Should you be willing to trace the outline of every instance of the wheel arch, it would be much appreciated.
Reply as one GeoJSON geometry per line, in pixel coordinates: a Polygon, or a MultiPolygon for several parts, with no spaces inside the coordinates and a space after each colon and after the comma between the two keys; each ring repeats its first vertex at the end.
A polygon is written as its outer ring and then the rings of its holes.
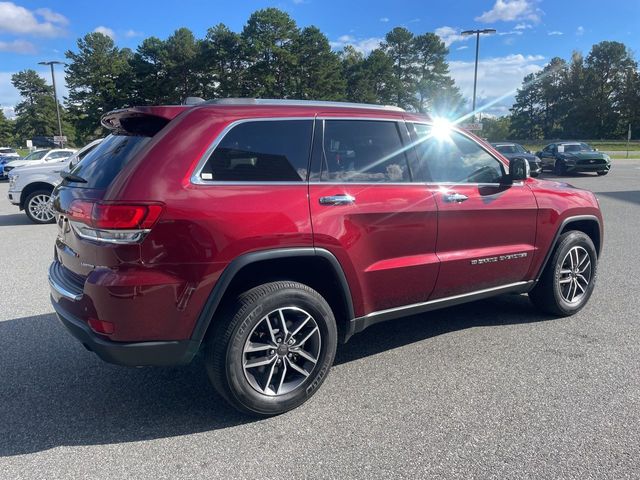
{"type": "Polygon", "coordinates": [[[550,258],[558,243],[560,236],[565,233],[573,230],[582,232],[589,236],[594,244],[598,256],[600,256],[602,247],[602,231],[600,219],[594,215],[579,215],[565,218],[561,223],[548,250],[543,262],[535,278],[537,283],[545,269],[550,258]]]}
{"type": "Polygon", "coordinates": [[[38,181],[27,184],[22,190],[20,196],[20,202],[19,206],[21,210],[25,208],[25,202],[28,196],[32,193],[38,190],[47,190],[52,191],[56,187],[49,183],[41,181],[38,181]]]}
{"type": "Polygon", "coordinates": [[[310,247],[275,249],[248,253],[236,258],[225,268],[208,298],[196,322],[191,338],[191,352],[194,356],[210,328],[216,321],[216,315],[226,302],[238,294],[260,284],[283,279],[304,283],[320,293],[327,301],[334,312],[340,338],[344,343],[348,338],[347,329],[350,321],[355,316],[351,293],[343,269],[336,257],[328,250],[310,247]]]}

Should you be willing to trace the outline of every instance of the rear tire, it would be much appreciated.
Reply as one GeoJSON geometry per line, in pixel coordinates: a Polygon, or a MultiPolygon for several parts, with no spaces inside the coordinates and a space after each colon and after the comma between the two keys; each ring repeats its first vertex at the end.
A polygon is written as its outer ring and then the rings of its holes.
{"type": "Polygon", "coordinates": [[[37,190],[28,195],[24,204],[26,214],[31,221],[37,224],[49,224],[55,222],[55,215],[49,204],[51,194],[51,190],[37,190]]]}
{"type": "Polygon", "coordinates": [[[205,361],[209,377],[216,390],[233,406],[243,412],[261,416],[277,415],[297,407],[310,398],[322,384],[334,360],[337,343],[337,328],[331,308],[320,294],[306,285],[290,281],[278,281],[258,286],[240,295],[222,311],[221,319],[206,340],[205,361]]]}
{"type": "Polygon", "coordinates": [[[536,286],[529,294],[531,301],[538,309],[556,316],[570,316],[581,310],[587,303],[593,291],[596,280],[598,258],[595,247],[590,237],[580,231],[570,231],[561,235],[554,251],[545,269],[536,286]]]}

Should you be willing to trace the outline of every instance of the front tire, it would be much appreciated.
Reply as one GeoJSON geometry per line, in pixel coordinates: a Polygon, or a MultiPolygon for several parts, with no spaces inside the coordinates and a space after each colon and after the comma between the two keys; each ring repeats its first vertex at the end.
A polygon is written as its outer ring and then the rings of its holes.
{"type": "Polygon", "coordinates": [[[277,415],[297,407],[310,398],[322,384],[334,360],[337,343],[337,330],[334,316],[330,307],[320,294],[306,285],[289,281],[280,281],[260,285],[242,294],[224,309],[221,320],[208,338],[205,349],[205,360],[208,374],[216,390],[233,406],[243,412],[263,416],[277,415]]]}
{"type": "Polygon", "coordinates": [[[567,172],[567,168],[565,164],[560,160],[556,160],[555,163],[554,167],[554,171],[555,175],[560,176],[565,176],[567,172]]]}
{"type": "Polygon", "coordinates": [[[597,171],[597,175],[599,176],[603,176],[608,174],[610,172],[607,170],[603,171],[597,171]]]}
{"type": "Polygon", "coordinates": [[[49,202],[51,194],[51,190],[37,190],[28,195],[24,204],[26,214],[31,221],[37,224],[47,224],[54,223],[55,219],[55,215],[51,207],[49,202]]]}
{"type": "Polygon", "coordinates": [[[595,287],[598,257],[595,247],[589,236],[579,231],[569,231],[560,236],[558,243],[537,285],[528,295],[535,306],[544,312],[559,316],[570,316],[581,310],[587,303],[595,287]]]}

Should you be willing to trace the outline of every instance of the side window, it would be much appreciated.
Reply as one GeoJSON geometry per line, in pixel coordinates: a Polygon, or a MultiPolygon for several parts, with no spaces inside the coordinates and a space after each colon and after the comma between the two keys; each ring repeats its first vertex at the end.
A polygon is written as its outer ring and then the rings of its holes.
{"type": "Polygon", "coordinates": [[[211,181],[306,181],[313,124],[312,120],[276,120],[274,121],[251,121],[238,124],[229,131],[211,154],[200,174],[201,179],[211,181]]]}
{"type": "Polygon", "coordinates": [[[404,147],[401,140],[397,122],[390,121],[344,120],[325,120],[322,162],[321,181],[352,182],[409,182],[411,179],[404,147]]]}
{"type": "Polygon", "coordinates": [[[50,160],[55,159],[65,158],[71,155],[70,154],[69,152],[53,152],[46,158],[50,160]]]}
{"type": "Polygon", "coordinates": [[[430,181],[436,182],[459,183],[500,183],[505,175],[504,167],[500,162],[489,154],[478,144],[470,138],[455,131],[451,131],[443,133],[439,131],[434,134],[430,126],[421,124],[414,124],[414,130],[417,138],[416,145],[419,161],[423,163],[430,181]]]}

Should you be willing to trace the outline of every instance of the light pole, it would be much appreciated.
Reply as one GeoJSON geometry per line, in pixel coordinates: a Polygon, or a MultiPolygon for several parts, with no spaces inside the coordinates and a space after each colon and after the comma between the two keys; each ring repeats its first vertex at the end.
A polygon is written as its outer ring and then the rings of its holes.
{"type": "Polygon", "coordinates": [[[474,81],[473,94],[472,107],[473,119],[475,123],[476,98],[477,76],[478,65],[479,51],[479,39],[481,34],[491,34],[497,31],[494,29],[478,29],[474,30],[468,30],[461,32],[461,35],[466,36],[476,34],[476,51],[475,58],[474,81]]]}
{"type": "MultiPolygon", "coordinates": [[[[62,127],[59,106],[57,99],[57,95],[55,78],[54,71],[54,65],[64,65],[64,62],[56,61],[50,61],[44,62],[38,62],[39,65],[49,65],[51,69],[52,83],[53,85],[54,101],[56,108],[58,126],[59,136],[63,137],[62,127]]],[[[60,144],[61,149],[64,145],[64,142],[61,138],[60,144]]]]}

